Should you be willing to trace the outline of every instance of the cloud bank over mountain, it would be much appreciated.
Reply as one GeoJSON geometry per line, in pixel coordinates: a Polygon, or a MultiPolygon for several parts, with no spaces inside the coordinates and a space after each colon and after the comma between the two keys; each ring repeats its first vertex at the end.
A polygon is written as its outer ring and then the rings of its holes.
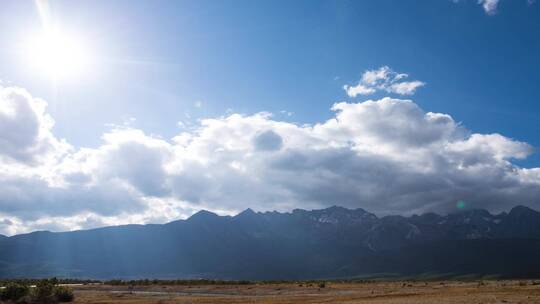
{"type": "MultiPolygon", "coordinates": [[[[226,214],[250,207],[259,210],[289,210],[295,208],[316,208],[337,205],[353,208],[360,207],[382,214],[408,214],[427,211],[447,212],[455,209],[456,202],[461,201],[474,208],[485,208],[495,212],[508,209],[517,204],[540,208],[540,168],[522,168],[512,163],[512,159],[524,159],[535,151],[531,145],[497,134],[477,134],[467,129],[447,114],[426,112],[411,100],[385,98],[360,102],[338,102],[331,107],[335,115],[329,120],[310,125],[301,125],[274,119],[268,112],[250,115],[232,114],[228,116],[201,120],[199,125],[168,140],[128,127],[115,127],[102,136],[103,142],[98,148],[75,147],[55,136],[53,130],[54,120],[47,112],[47,103],[21,88],[0,87],[0,234],[13,234],[39,229],[66,230],[126,223],[164,222],[187,216],[202,208],[226,214]]],[[[384,67],[362,78],[362,83],[385,84],[385,88],[402,82],[404,77],[384,67]]],[[[389,93],[402,94],[401,89],[383,89],[389,93]]]]}

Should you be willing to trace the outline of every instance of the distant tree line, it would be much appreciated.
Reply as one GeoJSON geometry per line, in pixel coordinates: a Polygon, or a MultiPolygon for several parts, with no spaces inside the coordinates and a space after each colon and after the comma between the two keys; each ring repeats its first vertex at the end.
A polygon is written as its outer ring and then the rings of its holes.
{"type": "MultiPolygon", "coordinates": [[[[267,280],[261,281],[239,280],[198,279],[148,279],[126,280],[122,279],[102,280],[54,278],[48,280],[53,280],[57,284],[81,284],[85,285],[92,284],[99,284],[119,286],[130,286],[171,285],[242,285],[265,284],[299,284],[315,286],[325,282],[342,283],[373,283],[377,280],[357,279],[311,280],[267,280]]],[[[0,286],[6,286],[10,284],[15,284],[27,286],[36,285],[44,280],[38,279],[26,279],[20,278],[18,279],[0,279],[0,286]]]]}
{"type": "Polygon", "coordinates": [[[124,285],[139,286],[162,285],[244,285],[255,284],[255,281],[241,280],[223,280],[201,279],[186,280],[186,279],[171,280],[153,279],[129,280],[120,280],[117,279],[113,280],[102,281],[103,284],[108,285],[122,286],[124,285]]]}
{"type": "MultiPolygon", "coordinates": [[[[139,286],[162,285],[184,285],[188,286],[193,285],[252,285],[257,284],[261,285],[268,284],[303,284],[307,285],[310,284],[319,286],[326,283],[326,281],[320,280],[306,280],[302,281],[280,280],[251,281],[247,280],[224,280],[202,279],[194,279],[190,280],[182,279],[175,280],[153,279],[129,280],[122,280],[117,279],[113,280],[102,281],[104,285],[127,286],[139,286]]],[[[338,281],[332,281],[335,282],[346,282],[345,281],[338,281]]]]}
{"type": "MultiPolygon", "coordinates": [[[[16,283],[26,285],[35,285],[44,279],[17,278],[9,279],[1,279],[0,277],[0,286],[5,286],[10,283],[16,283]]],[[[101,283],[103,282],[99,280],[87,279],[80,279],[60,278],[53,278],[49,280],[54,280],[59,284],[84,284],[101,283]]]]}

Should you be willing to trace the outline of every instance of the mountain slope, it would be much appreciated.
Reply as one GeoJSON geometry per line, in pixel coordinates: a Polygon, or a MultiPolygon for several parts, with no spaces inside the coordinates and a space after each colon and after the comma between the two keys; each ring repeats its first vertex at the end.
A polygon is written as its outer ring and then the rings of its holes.
{"type": "Polygon", "coordinates": [[[129,225],[61,233],[37,232],[0,239],[0,277],[29,277],[58,276],[104,278],[138,278],[147,277],[170,278],[277,279],[294,279],[348,277],[378,273],[394,273],[400,275],[416,275],[424,273],[442,273],[513,276],[540,276],[540,263],[536,258],[540,253],[540,213],[522,206],[515,207],[507,214],[493,215],[484,210],[471,210],[443,216],[431,213],[410,217],[396,216],[378,217],[362,209],[351,210],[336,206],[325,209],[309,211],[297,209],[290,213],[267,212],[257,213],[249,209],[233,217],[217,215],[207,211],[198,212],[188,219],[161,225],[129,225]]]}

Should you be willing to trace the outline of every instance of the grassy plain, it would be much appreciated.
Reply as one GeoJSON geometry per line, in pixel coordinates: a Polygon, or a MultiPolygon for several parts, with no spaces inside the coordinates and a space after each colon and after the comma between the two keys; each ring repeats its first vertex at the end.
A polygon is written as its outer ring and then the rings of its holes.
{"type": "Polygon", "coordinates": [[[465,282],[453,281],[427,282],[409,281],[354,283],[326,283],[325,287],[321,288],[316,284],[298,283],[231,285],[168,286],[160,285],[131,287],[127,286],[91,285],[74,287],[76,298],[75,303],[112,303],[141,304],[154,303],[158,304],[179,303],[291,303],[382,303],[387,304],[396,303],[439,303],[443,304],[458,303],[540,303],[540,282],[528,280],[518,281],[473,281],[465,282]]]}

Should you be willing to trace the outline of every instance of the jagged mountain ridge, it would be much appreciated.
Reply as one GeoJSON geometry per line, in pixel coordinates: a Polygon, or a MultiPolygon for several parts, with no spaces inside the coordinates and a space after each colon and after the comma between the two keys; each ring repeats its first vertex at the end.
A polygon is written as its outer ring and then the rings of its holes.
{"type": "Polygon", "coordinates": [[[290,213],[268,212],[261,213],[248,209],[235,216],[219,216],[209,211],[200,211],[189,218],[160,225],[127,225],[61,233],[37,232],[0,239],[0,277],[57,276],[105,278],[160,277],[247,279],[284,279],[346,277],[385,272],[407,275],[426,273],[455,273],[492,274],[504,276],[535,276],[540,273],[540,262],[536,262],[540,249],[540,213],[523,206],[514,207],[510,212],[494,215],[484,210],[469,210],[443,216],[432,213],[407,217],[401,216],[378,217],[362,209],[348,209],[335,206],[326,209],[309,211],[297,209],[290,213]],[[459,257],[454,263],[448,263],[449,253],[459,257]]]}

